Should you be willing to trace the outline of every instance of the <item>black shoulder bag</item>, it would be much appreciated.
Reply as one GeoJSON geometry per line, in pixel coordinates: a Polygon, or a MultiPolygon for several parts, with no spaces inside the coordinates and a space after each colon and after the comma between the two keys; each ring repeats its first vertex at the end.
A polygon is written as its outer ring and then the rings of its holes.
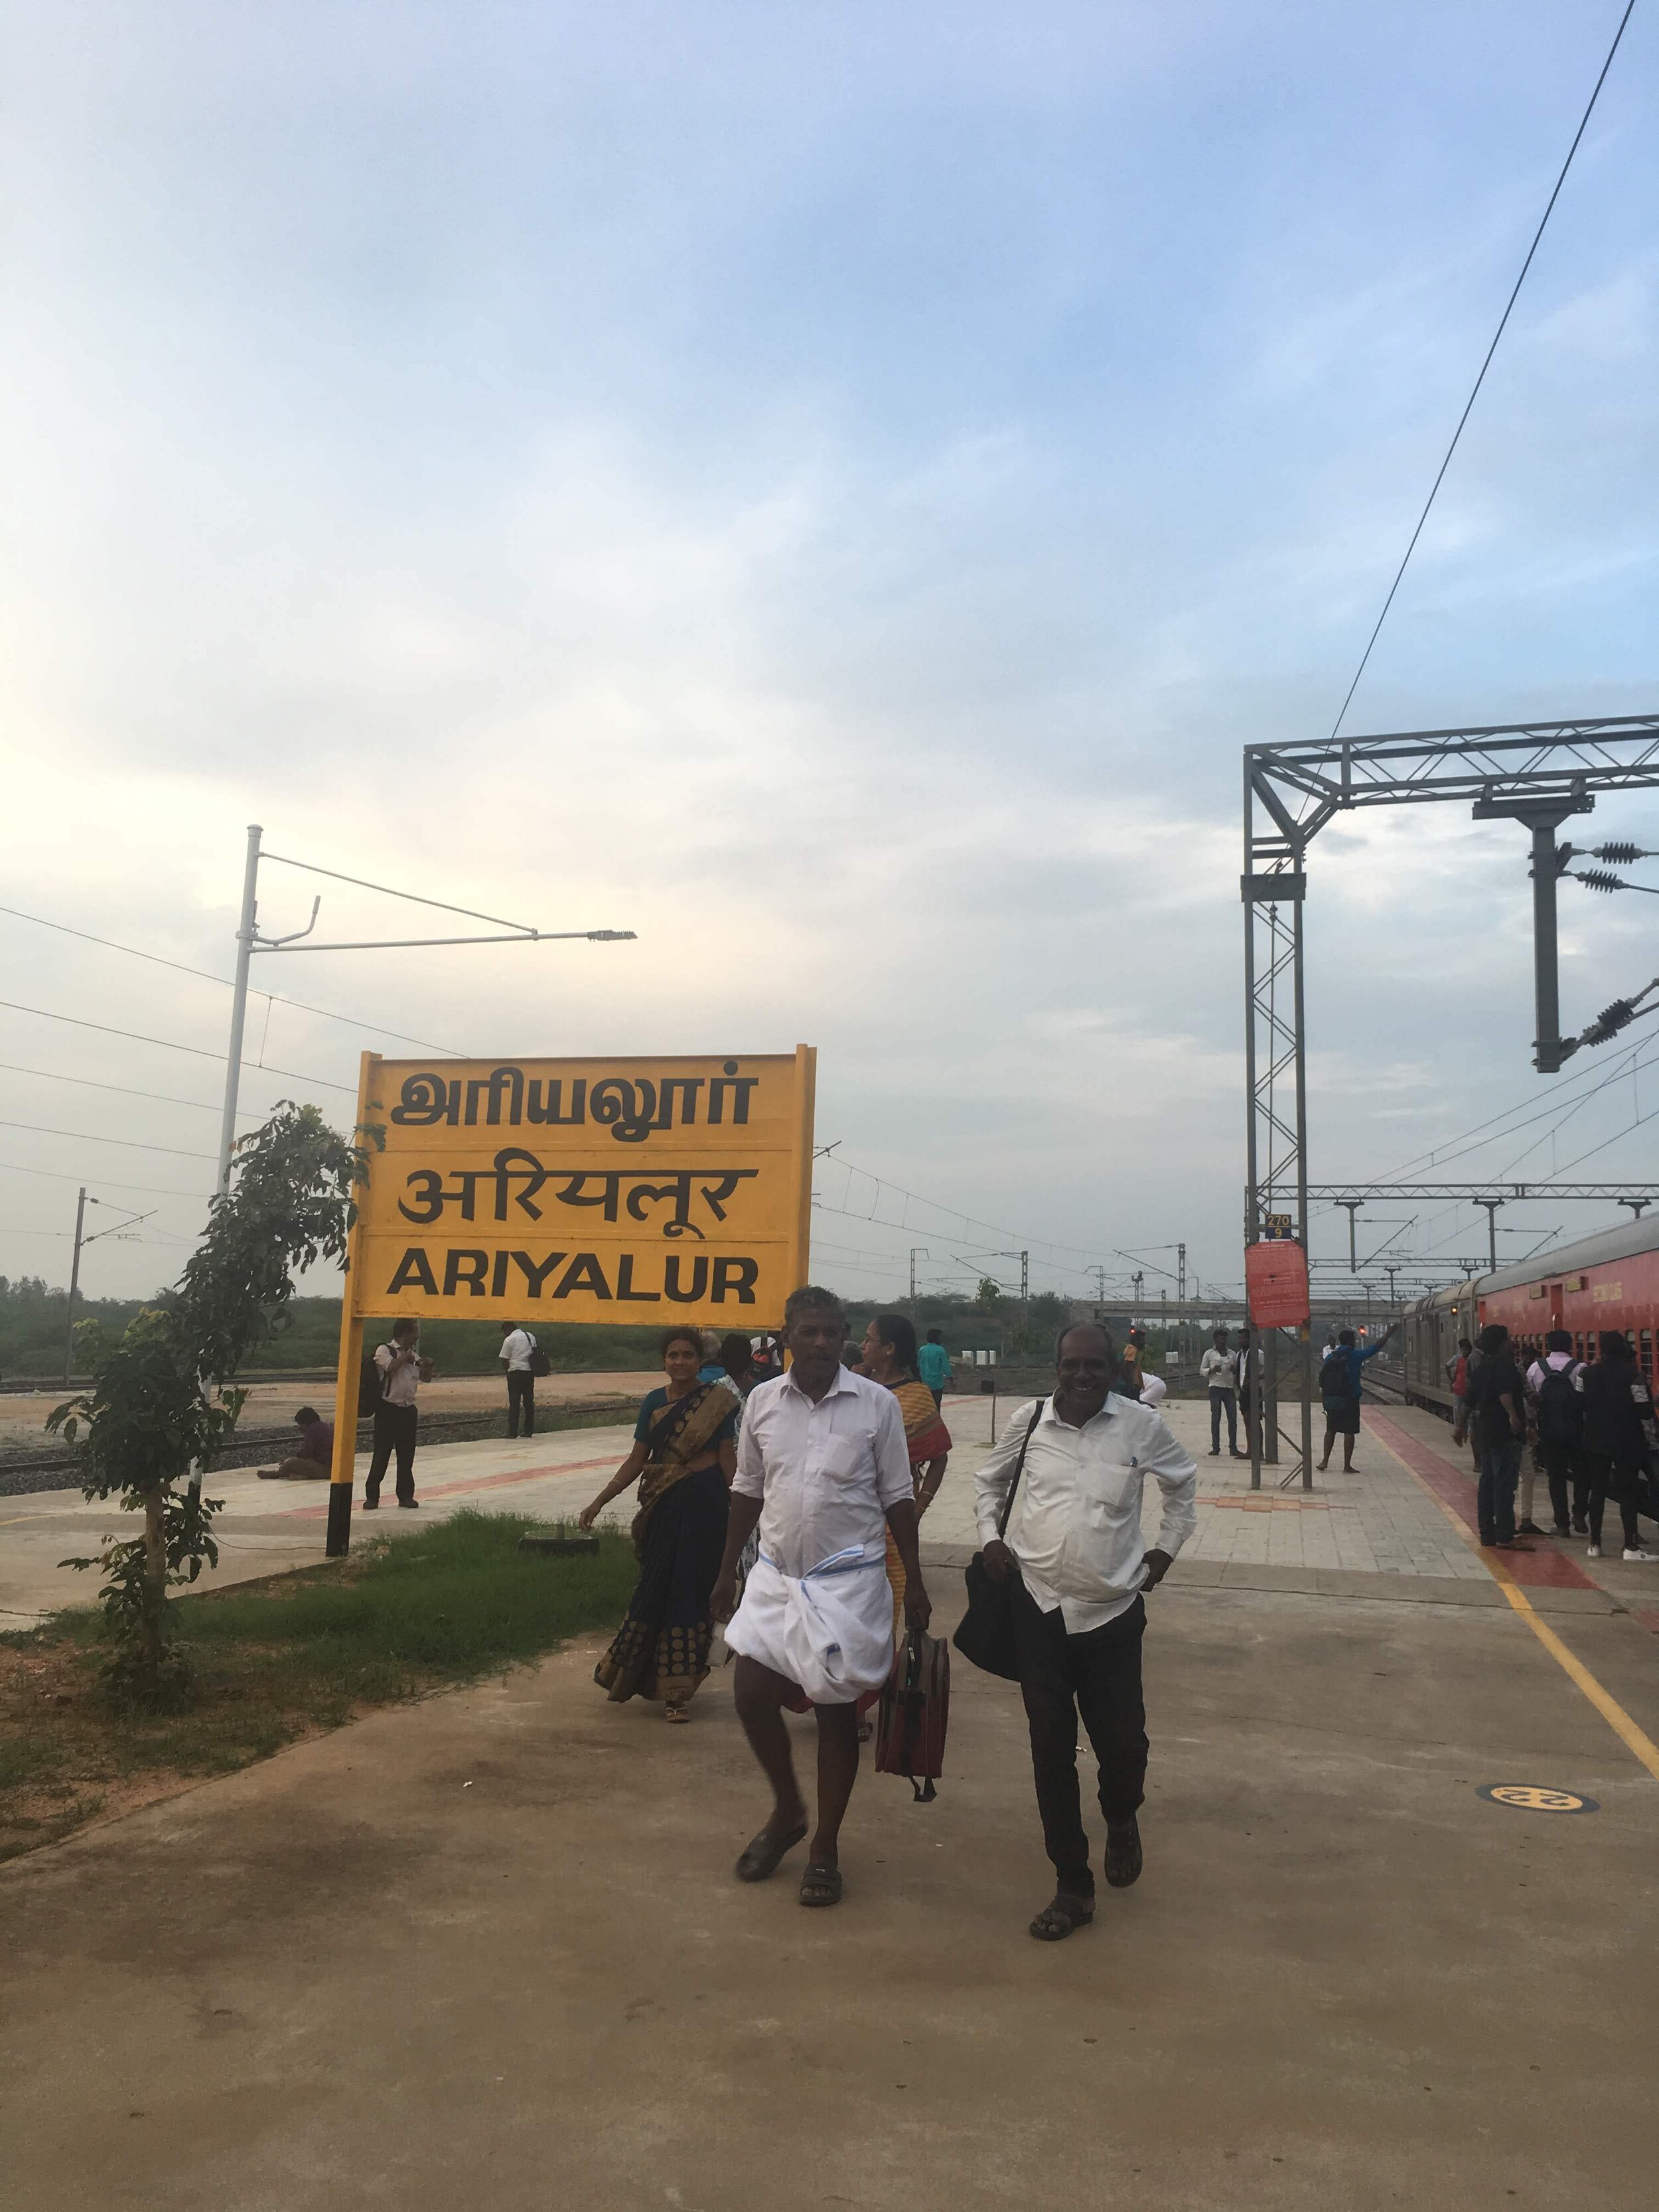
{"type": "MultiPolygon", "coordinates": [[[[969,1605],[951,1641],[957,1650],[975,1666],[1006,1679],[1018,1679],[1012,1607],[1018,1583],[1016,1575],[999,1583],[992,1578],[985,1565],[983,1552],[976,1552],[964,1572],[969,1605]]],[[[1031,1437],[1048,1401],[1045,1398],[1039,1402],[1022,1442],[1012,1482],[998,1525],[998,1540],[1006,1536],[1031,1437]]]]}

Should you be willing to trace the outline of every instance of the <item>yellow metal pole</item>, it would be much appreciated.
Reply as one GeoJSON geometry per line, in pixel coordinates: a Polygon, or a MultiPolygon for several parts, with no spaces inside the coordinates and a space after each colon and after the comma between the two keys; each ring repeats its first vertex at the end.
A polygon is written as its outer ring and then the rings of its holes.
{"type": "MultiPolygon", "coordinates": [[[[343,1283],[335,1409],[334,1449],[331,1474],[325,1555],[332,1559],[349,1553],[354,1484],[358,1384],[363,1337],[363,1318],[356,1305],[360,1284],[356,1264],[362,1224],[361,1201],[358,1216],[349,1230],[343,1283]]],[[[368,1119],[380,1055],[365,1051],[361,1056],[356,1129],[358,1138],[368,1119]]]]}
{"type": "Polygon", "coordinates": [[[787,1292],[804,1285],[810,1278],[811,1213],[815,1119],[816,1048],[802,1043],[796,1046],[799,1164],[798,1205],[787,1292]]]}

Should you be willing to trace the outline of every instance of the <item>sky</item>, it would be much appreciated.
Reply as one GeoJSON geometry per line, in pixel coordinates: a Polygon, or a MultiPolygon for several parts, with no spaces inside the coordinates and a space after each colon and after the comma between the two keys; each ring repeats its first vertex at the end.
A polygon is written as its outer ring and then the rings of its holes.
{"type": "MultiPolygon", "coordinates": [[[[632,928],[630,944],[260,957],[244,1090],[252,1125],[285,1095],[349,1115],[356,1053],[388,1026],[483,1054],[820,1049],[814,1273],[861,1297],[1015,1276],[1076,1295],[1140,1256],[1239,1280],[1243,1143],[1241,747],[1328,734],[1610,41],[1620,9],[1583,0],[7,0],[1,294],[0,1273],[66,1277],[75,1192],[154,1211],[88,1254],[85,1287],[134,1295],[168,1279],[190,1248],[210,1183],[229,993],[39,926],[61,924],[228,976],[246,825],[317,865],[551,928],[632,928]]],[[[1639,7],[1346,727],[1352,733],[1659,707],[1659,13],[1639,7]]],[[[1316,1181],[1378,1176],[1493,1115],[1559,1111],[1613,1071],[1533,1070],[1524,832],[1428,808],[1339,819],[1310,865],[1310,1145],[1316,1181]]],[[[1639,1066],[1457,1172],[1654,1170],[1639,1066]]],[[[1651,910],[1563,887],[1563,1023],[1570,1030],[1659,970],[1651,910]]],[[[297,929],[322,895],[334,936],[406,936],[414,911],[289,871],[266,871],[261,919],[297,929]]],[[[1485,1216],[1463,1212],[1395,1228],[1398,1247],[1445,1258],[1485,1249],[1485,1216]]],[[[1659,843],[1659,793],[1602,803],[1571,835],[1659,843]]],[[[1504,1218],[1510,1256],[1617,1211],[1516,1206],[1504,1218]]],[[[1346,1216],[1316,1224],[1315,1251],[1346,1249],[1346,1216]]]]}

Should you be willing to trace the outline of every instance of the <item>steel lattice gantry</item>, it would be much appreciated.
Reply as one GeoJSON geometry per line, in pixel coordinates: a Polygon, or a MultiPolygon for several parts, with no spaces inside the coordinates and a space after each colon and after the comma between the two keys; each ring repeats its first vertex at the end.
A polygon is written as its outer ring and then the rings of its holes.
{"type": "MultiPolygon", "coordinates": [[[[1469,801],[1475,818],[1515,818],[1531,831],[1536,961],[1535,1066],[1553,1073],[1566,1054],[1559,1033],[1555,914],[1559,862],[1554,832],[1570,815],[1590,811],[1601,793],[1659,787],[1659,714],[1396,733],[1245,748],[1243,763],[1247,1104],[1246,1244],[1258,1241],[1269,1214],[1289,1215],[1291,1232],[1306,1248],[1308,1201],[1304,943],[1307,848],[1334,815],[1354,809],[1433,801],[1469,801]]],[[[1264,1346],[1265,1419],[1251,1419],[1252,1483],[1259,1483],[1261,1458],[1277,1460],[1279,1331],[1264,1346]]],[[[1301,1376],[1303,1483],[1311,1486],[1311,1375],[1305,1343],[1296,1352],[1301,1376]]]]}

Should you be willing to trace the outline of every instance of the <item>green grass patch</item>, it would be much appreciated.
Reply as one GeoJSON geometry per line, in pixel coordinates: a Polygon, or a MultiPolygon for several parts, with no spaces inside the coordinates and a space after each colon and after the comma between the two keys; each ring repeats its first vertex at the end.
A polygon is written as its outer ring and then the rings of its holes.
{"type": "Polygon", "coordinates": [[[87,1607],[64,1611],[37,1630],[0,1638],[0,1860],[60,1837],[100,1810],[161,1795],[186,1778],[232,1771],[374,1706],[477,1678],[546,1653],[568,1637],[618,1620],[637,1572],[631,1547],[620,1536],[603,1535],[598,1553],[559,1559],[520,1552],[519,1538],[538,1524],[521,1516],[466,1511],[407,1535],[360,1543],[349,1560],[173,1601],[180,1642],[192,1668],[192,1697],[183,1711],[152,1716],[113,1706],[97,1680],[105,1650],[99,1617],[87,1607]]]}

